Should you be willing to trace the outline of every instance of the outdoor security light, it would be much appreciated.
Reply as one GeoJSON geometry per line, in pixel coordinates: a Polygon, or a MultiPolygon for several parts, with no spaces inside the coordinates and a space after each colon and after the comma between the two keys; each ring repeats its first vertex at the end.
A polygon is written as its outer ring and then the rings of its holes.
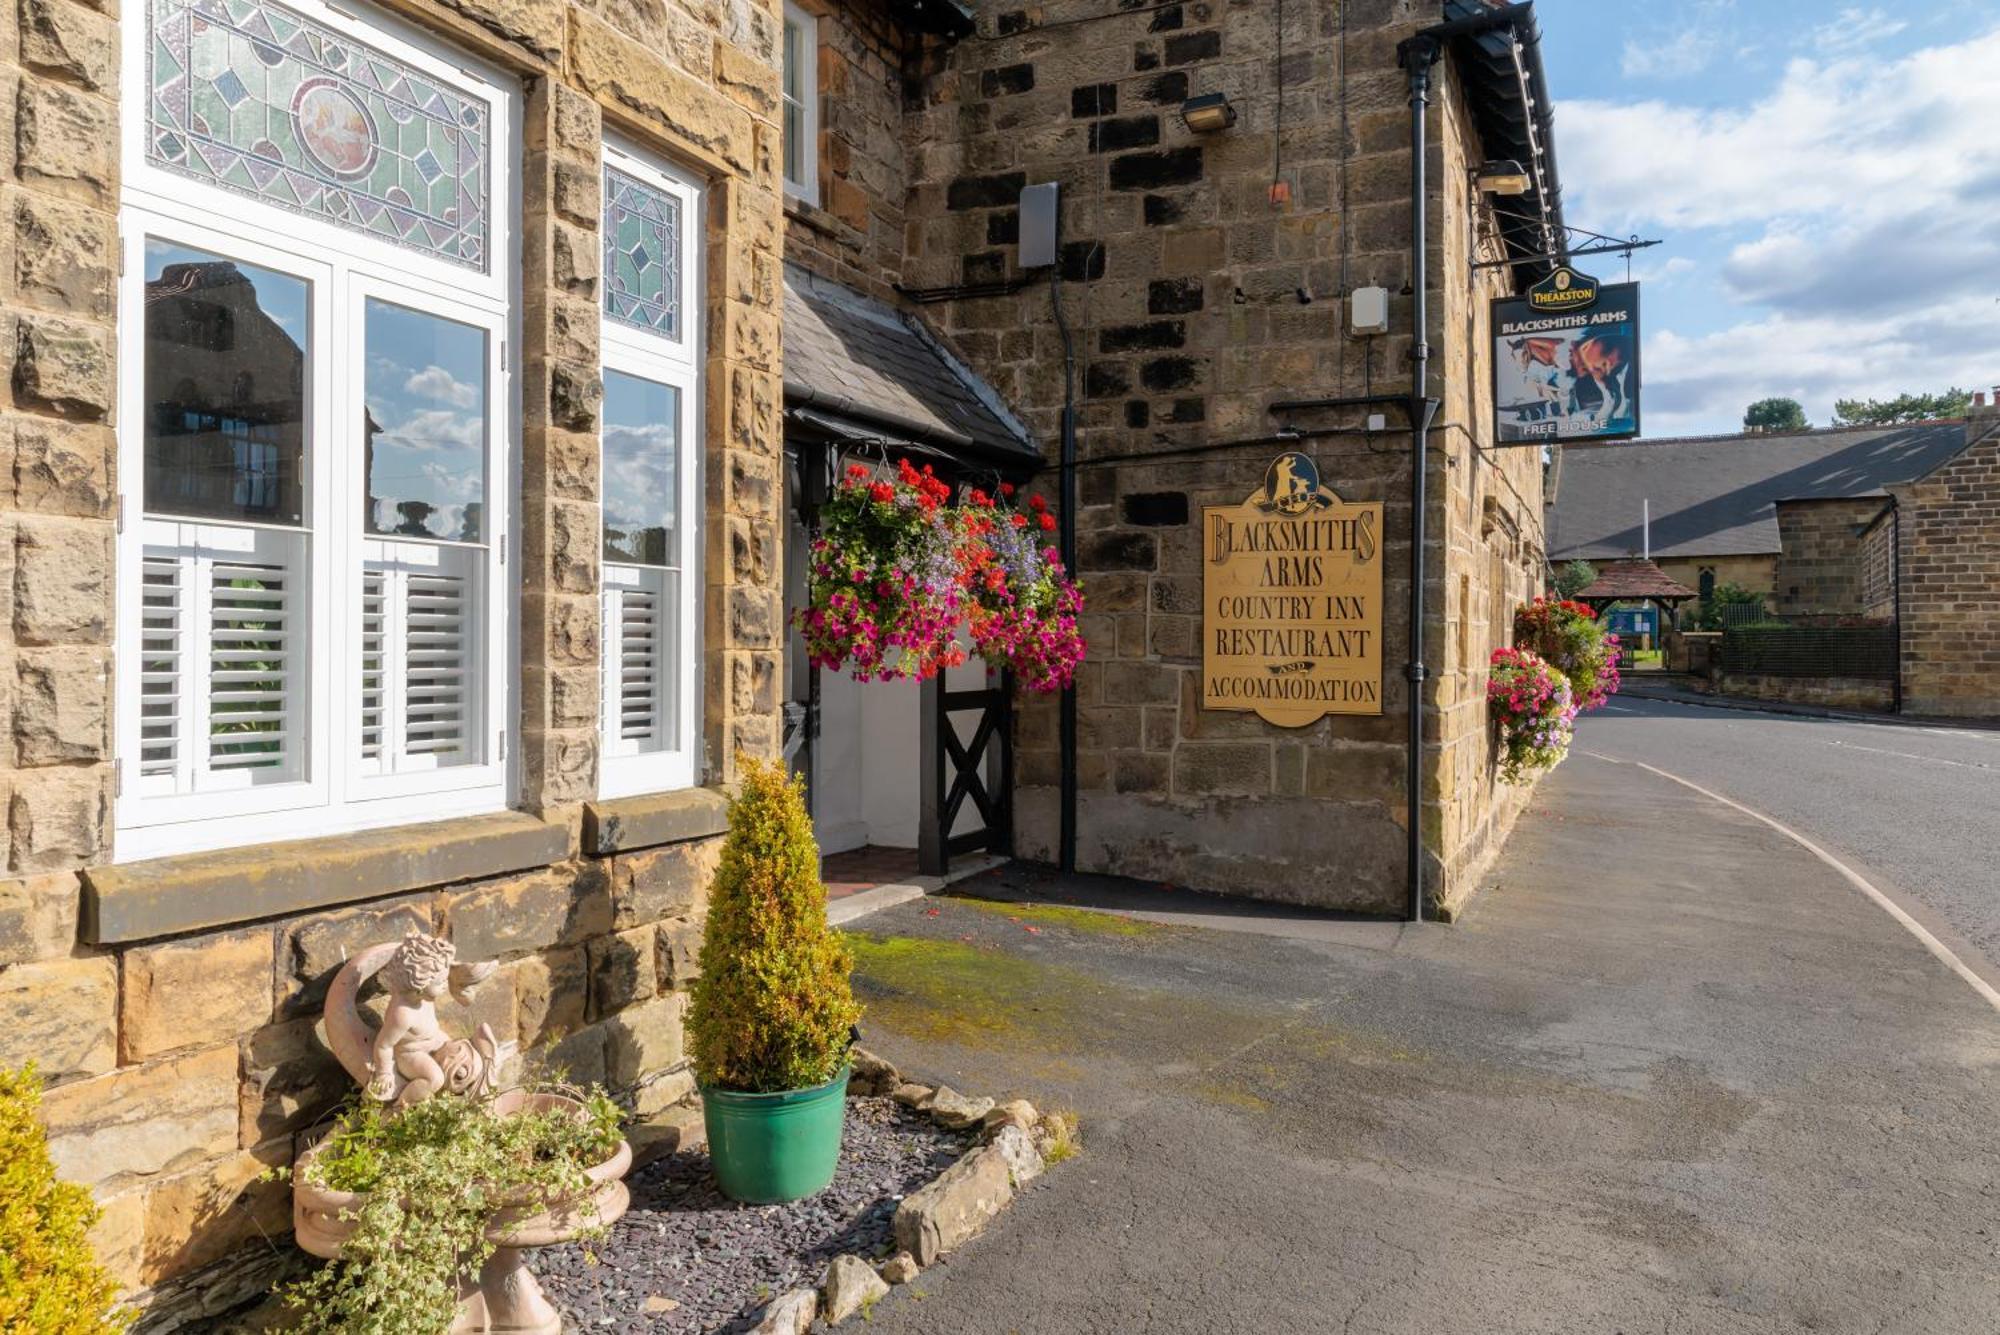
{"type": "Polygon", "coordinates": [[[1237,115],[1224,93],[1216,92],[1196,96],[1184,101],[1181,111],[1184,122],[1192,132],[1207,133],[1226,129],[1233,125],[1237,115]]]}
{"type": "Polygon", "coordinates": [[[1520,196],[1529,193],[1533,187],[1532,177],[1516,160],[1488,160],[1474,171],[1475,184],[1482,192],[1502,196],[1520,196]]]}

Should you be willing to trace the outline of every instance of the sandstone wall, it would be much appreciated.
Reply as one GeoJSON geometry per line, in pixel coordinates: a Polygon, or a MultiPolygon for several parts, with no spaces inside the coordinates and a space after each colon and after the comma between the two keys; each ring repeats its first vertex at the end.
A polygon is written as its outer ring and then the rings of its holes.
{"type": "Polygon", "coordinates": [[[1775,506],[1782,548],[1776,567],[1774,610],[1784,618],[1857,615],[1867,611],[1864,531],[1886,506],[1884,499],[1874,498],[1781,501],[1775,506]]]}
{"type": "Polygon", "coordinates": [[[147,1329],[172,1329],[255,1293],[288,1249],[283,1189],[255,1181],[346,1088],[313,1030],[318,997],[345,954],[416,927],[446,933],[465,957],[506,961],[472,1014],[585,1079],[605,1079],[645,1113],[665,1110],[689,1093],[679,1025],[722,808],[714,792],[597,803],[598,697],[600,153],[610,127],[700,177],[707,190],[706,376],[703,726],[712,782],[727,780],[737,755],[777,749],[779,360],[778,10],[772,0],[668,0],[638,7],[609,0],[388,0],[388,9],[522,80],[521,387],[520,812],[241,852],[112,866],[110,730],[116,365],[119,31],[140,9],[33,0],[0,29],[8,114],[0,131],[0,313],[8,371],[0,431],[0,780],[8,811],[0,847],[0,1064],[39,1061],[54,1152],[63,1173],[91,1185],[107,1208],[98,1246],[148,1308],[147,1329]]]}
{"type": "Polygon", "coordinates": [[[1888,712],[1894,708],[1894,684],[1888,680],[1869,678],[1775,676],[1724,671],[1717,677],[1716,688],[1720,693],[1747,698],[1853,711],[1888,712]]]}
{"type": "Polygon", "coordinates": [[[905,89],[923,50],[924,39],[899,28],[889,17],[884,0],[803,0],[801,7],[816,16],[821,125],[817,199],[786,198],[786,257],[824,276],[886,301],[897,300],[892,285],[901,279],[909,160],[926,152],[927,145],[905,139],[905,89]]]}
{"type": "MultiPolygon", "coordinates": [[[[1269,404],[1284,398],[1391,391],[1408,382],[1409,300],[1393,298],[1394,334],[1368,341],[1344,338],[1345,294],[1367,284],[1402,293],[1408,274],[1408,110],[1394,44],[1435,15],[1403,3],[1352,6],[1341,70],[1340,7],[1325,1],[1286,5],[1282,50],[1275,6],[1202,0],[1119,12],[1081,2],[978,6],[983,40],[953,48],[915,92],[904,282],[915,285],[994,283],[1017,275],[1018,190],[1031,181],[1063,184],[1062,304],[1075,335],[1079,400],[1080,568],[1088,588],[1091,659],[1080,678],[1079,863],[1087,869],[1330,905],[1392,912],[1402,899],[1408,503],[1407,430],[1372,439],[1357,431],[1305,445],[1342,498],[1385,503],[1384,714],[1290,730],[1199,707],[1200,507],[1243,500],[1283,448],[1269,404]],[[1178,108],[1189,95],[1225,91],[1239,116],[1233,130],[1201,137],[1184,128],[1178,108]],[[1291,201],[1271,200],[1280,75],[1285,95],[1279,172],[1291,201]]],[[[1425,789],[1434,888],[1456,903],[1517,799],[1494,791],[1483,695],[1486,654],[1542,580],[1539,452],[1483,450],[1485,290],[1469,278],[1465,165],[1477,157],[1451,70],[1432,118],[1434,371],[1449,392],[1432,453],[1429,611],[1432,720],[1425,789]]],[[[1064,354],[1045,281],[1015,293],[928,307],[960,352],[1001,391],[1052,453],[1059,436],[1064,354]]],[[[1017,841],[1024,856],[1054,855],[1058,758],[1054,703],[1026,701],[1018,725],[1017,841]]],[[[1297,416],[1299,427],[1355,426],[1355,417],[1297,416]]]]}
{"type": "MultiPolygon", "coordinates": [[[[1777,578],[1777,556],[1773,554],[1686,557],[1654,556],[1655,563],[1672,578],[1689,589],[1699,591],[1702,572],[1713,571],[1717,586],[1733,583],[1751,591],[1774,597],[1777,578]]],[[[1700,610],[1698,602],[1683,604],[1683,620],[1692,617],[1700,610]]]]}
{"type": "Polygon", "coordinates": [[[1901,589],[1903,710],[1918,714],[2000,717],[2000,412],[1988,407],[1971,418],[1968,448],[1928,476],[1892,490],[1897,499],[1901,589]]]}

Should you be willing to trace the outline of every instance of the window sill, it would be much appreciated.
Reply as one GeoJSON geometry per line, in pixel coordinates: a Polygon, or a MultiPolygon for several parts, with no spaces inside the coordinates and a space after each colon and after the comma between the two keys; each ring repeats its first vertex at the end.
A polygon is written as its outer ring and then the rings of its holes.
{"type": "Polygon", "coordinates": [[[726,833],[728,797],[716,788],[694,788],[627,798],[586,803],[582,845],[588,854],[602,856],[622,851],[687,841],[726,833]]]}
{"type": "Polygon", "coordinates": [[[800,196],[787,194],[784,204],[785,216],[808,230],[850,247],[861,248],[867,239],[860,231],[825,209],[800,196]]]}
{"type": "Polygon", "coordinates": [[[123,944],[347,904],[451,882],[494,876],[560,862],[571,853],[568,829],[520,812],[502,813],[85,869],[82,940],[95,945],[123,944]]]}

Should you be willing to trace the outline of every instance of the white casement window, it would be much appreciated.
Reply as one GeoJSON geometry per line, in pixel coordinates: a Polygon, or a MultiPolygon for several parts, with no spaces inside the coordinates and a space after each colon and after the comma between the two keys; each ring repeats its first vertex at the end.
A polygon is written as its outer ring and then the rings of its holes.
{"type": "Polygon", "coordinates": [[[700,376],[702,363],[701,200],[696,183],[621,143],[606,139],[604,171],[602,492],[603,502],[600,796],[615,797],[691,786],[696,780],[700,729],[697,720],[701,579],[700,376]]]}
{"type": "Polygon", "coordinates": [[[116,844],[120,860],[344,831],[505,808],[515,578],[506,558],[516,489],[516,400],[507,351],[513,337],[518,89],[392,20],[301,0],[150,0],[126,23],[121,229],[116,844]]]}
{"type": "Polygon", "coordinates": [[[783,176],[786,193],[815,205],[819,204],[817,167],[819,118],[817,22],[811,14],[788,0],[784,8],[782,60],[783,148],[783,176]]]}

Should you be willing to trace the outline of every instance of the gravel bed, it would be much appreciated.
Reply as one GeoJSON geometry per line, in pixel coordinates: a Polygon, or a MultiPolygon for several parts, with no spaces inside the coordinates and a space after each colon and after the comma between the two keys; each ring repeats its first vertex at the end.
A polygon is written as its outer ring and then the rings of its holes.
{"type": "Polygon", "coordinates": [[[727,1200],[716,1186],[705,1151],[676,1153],[631,1174],[632,1209],[595,1248],[595,1265],[580,1245],[538,1249],[528,1259],[548,1295],[578,1332],[738,1332],[750,1329],[762,1304],[788,1288],[819,1283],[833,1255],[854,1251],[871,1258],[893,1252],[891,1220],[901,1198],[932,1180],[974,1142],[973,1134],[950,1132],[886,1098],[849,1098],[841,1156],[832,1185],[812,1198],[779,1206],[746,1206],[727,1200]]]}

